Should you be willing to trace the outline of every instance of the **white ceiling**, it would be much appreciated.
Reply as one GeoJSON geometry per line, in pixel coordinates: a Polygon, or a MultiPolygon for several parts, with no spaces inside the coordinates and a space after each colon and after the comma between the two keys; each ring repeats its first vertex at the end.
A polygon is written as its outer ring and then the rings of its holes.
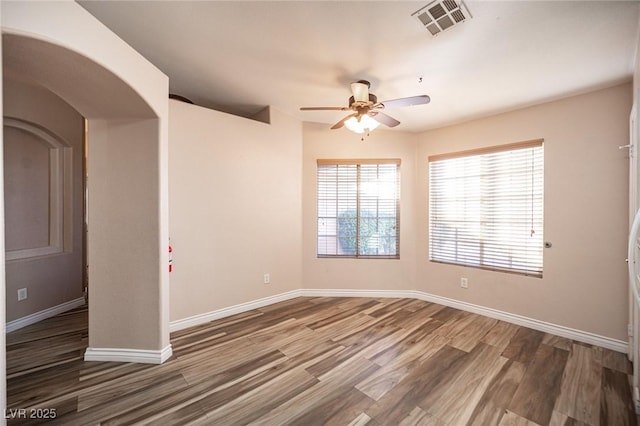
{"type": "Polygon", "coordinates": [[[170,77],[170,91],[189,98],[197,104],[249,117],[269,104],[299,119],[333,124],[344,116],[344,112],[298,111],[301,106],[347,106],[350,82],[365,78],[372,83],[371,91],[381,100],[424,94],[431,95],[431,104],[385,111],[402,122],[396,130],[420,131],[534,104],[631,80],[638,29],[640,5],[639,1],[466,1],[473,18],[433,38],[412,14],[427,4],[428,0],[422,2],[408,1],[226,1],[80,1],[85,8],[170,77]]]}

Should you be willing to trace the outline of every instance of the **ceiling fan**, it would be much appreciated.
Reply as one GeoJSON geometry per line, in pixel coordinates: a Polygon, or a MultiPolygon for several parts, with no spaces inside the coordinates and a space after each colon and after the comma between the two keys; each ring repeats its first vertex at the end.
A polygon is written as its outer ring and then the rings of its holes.
{"type": "Polygon", "coordinates": [[[430,97],[426,95],[413,96],[380,102],[378,102],[375,94],[369,92],[370,84],[367,80],[361,80],[351,83],[351,90],[353,94],[349,99],[349,107],[303,107],[299,109],[303,111],[318,110],[323,110],[352,111],[352,113],[343,118],[331,127],[331,129],[339,129],[346,125],[351,130],[357,133],[361,133],[368,132],[376,128],[379,124],[383,124],[389,127],[394,127],[400,124],[398,120],[382,112],[383,109],[425,104],[430,103],[430,97]]]}

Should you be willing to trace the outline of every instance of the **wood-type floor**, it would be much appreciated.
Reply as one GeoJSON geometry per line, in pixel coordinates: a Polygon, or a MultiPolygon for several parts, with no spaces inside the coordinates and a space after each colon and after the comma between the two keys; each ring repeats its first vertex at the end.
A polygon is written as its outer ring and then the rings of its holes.
{"type": "Polygon", "coordinates": [[[630,364],[623,354],[447,307],[413,299],[337,298],[296,298],[171,334],[174,356],[163,365],[83,362],[83,354],[87,344],[87,309],[79,309],[7,334],[8,424],[43,423],[42,417],[56,415],[51,423],[67,425],[118,424],[185,425],[467,425],[636,425],[630,391],[630,364]]]}

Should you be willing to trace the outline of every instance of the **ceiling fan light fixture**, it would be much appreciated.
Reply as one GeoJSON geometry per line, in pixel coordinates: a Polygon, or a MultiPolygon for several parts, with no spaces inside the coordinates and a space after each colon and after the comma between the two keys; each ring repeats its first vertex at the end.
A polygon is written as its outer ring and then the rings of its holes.
{"type": "Polygon", "coordinates": [[[360,80],[351,84],[353,94],[349,99],[349,107],[300,107],[302,111],[318,110],[329,111],[351,111],[351,113],[340,120],[331,127],[332,130],[339,129],[345,126],[350,130],[358,134],[367,133],[374,130],[381,124],[391,128],[398,126],[401,122],[381,111],[383,109],[427,104],[430,100],[429,95],[421,95],[401,98],[378,102],[376,96],[369,92],[370,83],[365,80],[360,80]]]}
{"type": "Polygon", "coordinates": [[[378,127],[380,123],[372,118],[368,115],[362,115],[359,119],[354,116],[350,118],[344,122],[345,126],[350,130],[358,134],[372,131],[378,127]]]}

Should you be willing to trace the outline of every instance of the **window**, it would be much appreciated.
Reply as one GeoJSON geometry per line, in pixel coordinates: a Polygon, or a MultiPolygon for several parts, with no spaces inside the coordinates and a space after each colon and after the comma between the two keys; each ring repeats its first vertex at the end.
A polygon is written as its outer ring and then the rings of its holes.
{"type": "Polygon", "coordinates": [[[429,230],[430,260],[432,261],[521,273],[541,277],[543,270],[543,186],[544,156],[542,139],[479,150],[429,157],[429,230]]]}
{"type": "Polygon", "coordinates": [[[317,203],[318,207],[317,224],[317,257],[394,258],[399,258],[399,185],[400,159],[391,160],[317,160],[317,203]]]}

